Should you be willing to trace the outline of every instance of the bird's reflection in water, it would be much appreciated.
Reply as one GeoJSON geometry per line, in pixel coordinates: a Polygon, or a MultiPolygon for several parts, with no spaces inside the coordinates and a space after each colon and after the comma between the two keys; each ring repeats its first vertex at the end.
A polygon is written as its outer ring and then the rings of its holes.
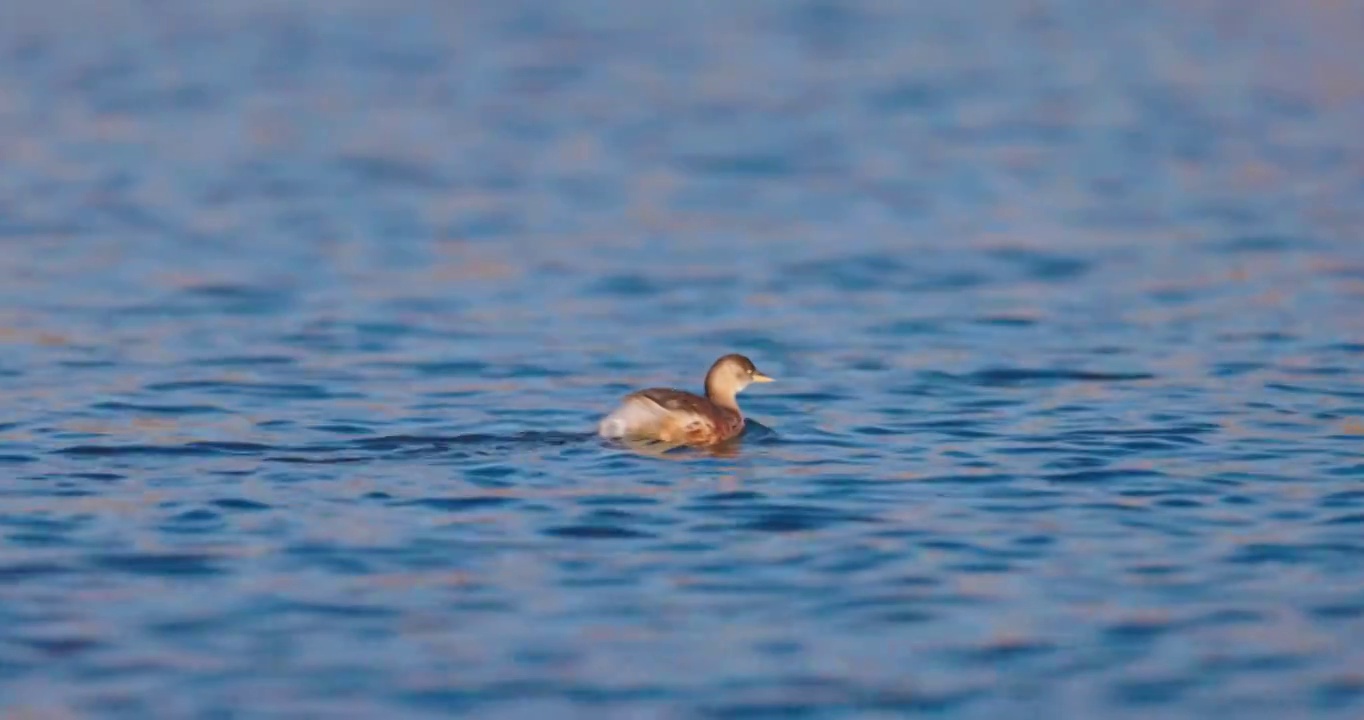
{"type": "Polygon", "coordinates": [[[681,444],[642,440],[623,440],[618,443],[623,447],[639,454],[669,460],[688,460],[703,456],[718,458],[734,458],[740,455],[744,439],[740,436],[718,444],[696,447],[681,444]]]}

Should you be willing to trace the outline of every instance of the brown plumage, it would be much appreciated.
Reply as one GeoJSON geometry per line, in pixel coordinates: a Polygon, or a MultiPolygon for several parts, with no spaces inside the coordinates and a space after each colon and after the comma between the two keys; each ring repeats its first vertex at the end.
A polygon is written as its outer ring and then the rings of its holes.
{"type": "Polygon", "coordinates": [[[720,358],[710,368],[705,381],[705,397],[676,389],[652,388],[634,392],[624,398],[620,407],[601,421],[599,431],[601,435],[612,438],[655,441],[673,445],[703,446],[722,442],[740,435],[744,428],[744,419],[737,403],[736,395],[753,382],[771,382],[771,378],[758,371],[750,359],[738,354],[731,354],[720,358]]]}

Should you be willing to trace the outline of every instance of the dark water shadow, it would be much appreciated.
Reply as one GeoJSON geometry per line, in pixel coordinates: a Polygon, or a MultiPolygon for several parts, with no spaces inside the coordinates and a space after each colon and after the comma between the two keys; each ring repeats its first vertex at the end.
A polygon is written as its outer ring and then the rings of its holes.
{"type": "Polygon", "coordinates": [[[448,436],[434,435],[390,435],[352,439],[342,442],[320,443],[288,446],[246,442],[198,441],[175,445],[135,444],[80,444],[57,449],[51,453],[74,458],[189,457],[263,456],[264,461],[291,464],[354,464],[389,458],[413,459],[432,458],[442,459],[482,457],[585,444],[596,439],[602,446],[632,449],[642,454],[671,459],[685,459],[705,455],[715,457],[736,457],[745,444],[768,443],[777,440],[777,434],[769,427],[748,419],[744,434],[727,442],[705,448],[669,448],[662,452],[652,451],[648,448],[600,439],[596,432],[531,431],[509,434],[472,433],[448,436]]]}
{"type": "Polygon", "coordinates": [[[393,435],[355,439],[343,442],[312,445],[279,449],[288,453],[268,456],[267,461],[300,464],[327,464],[363,462],[386,458],[418,459],[425,458],[463,458],[505,454],[584,443],[596,437],[593,432],[526,431],[512,434],[474,433],[450,436],[393,435]]]}

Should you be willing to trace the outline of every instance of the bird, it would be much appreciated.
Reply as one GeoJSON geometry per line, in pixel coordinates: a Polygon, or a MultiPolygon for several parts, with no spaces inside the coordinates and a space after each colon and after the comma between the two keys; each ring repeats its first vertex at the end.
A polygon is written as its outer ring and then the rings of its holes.
{"type": "Polygon", "coordinates": [[[652,388],[636,391],[626,396],[618,407],[600,421],[598,431],[603,438],[619,440],[655,442],[673,446],[703,447],[725,442],[742,434],[745,422],[735,396],[751,384],[772,382],[773,378],[758,370],[750,359],[740,354],[727,354],[715,361],[706,374],[704,397],[685,391],[667,388],[652,388]]]}

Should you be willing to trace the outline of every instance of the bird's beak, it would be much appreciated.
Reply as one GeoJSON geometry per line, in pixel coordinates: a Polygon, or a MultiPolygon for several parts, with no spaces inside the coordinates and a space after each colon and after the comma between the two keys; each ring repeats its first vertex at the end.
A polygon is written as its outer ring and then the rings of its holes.
{"type": "Polygon", "coordinates": [[[754,371],[752,378],[753,382],[762,383],[773,382],[774,379],[759,371],[754,371]]]}

